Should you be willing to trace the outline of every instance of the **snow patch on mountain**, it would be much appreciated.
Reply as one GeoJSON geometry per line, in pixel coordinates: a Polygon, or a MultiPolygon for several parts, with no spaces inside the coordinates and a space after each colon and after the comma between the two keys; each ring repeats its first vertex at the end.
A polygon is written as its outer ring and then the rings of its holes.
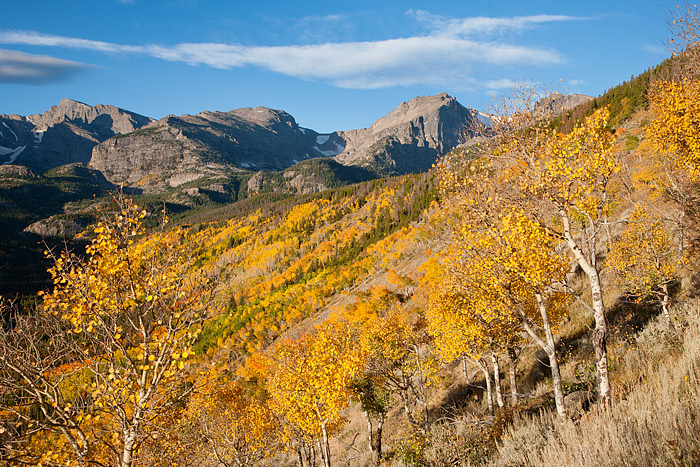
{"type": "Polygon", "coordinates": [[[13,149],[6,148],[0,146],[0,155],[9,155],[10,157],[9,161],[3,163],[3,165],[8,165],[13,164],[19,155],[26,149],[26,145],[13,149]],[[9,152],[4,152],[5,149],[9,152]]]}
{"type": "MultiPolygon", "coordinates": [[[[330,157],[335,156],[341,153],[342,151],[342,147],[335,150],[323,150],[318,147],[319,146],[314,146],[315,149],[326,157],[330,157]]],[[[337,142],[336,145],[337,147],[337,142]]]]}
{"type": "Polygon", "coordinates": [[[18,142],[19,140],[17,134],[4,122],[1,123],[14,135],[16,141],[18,142]]]}

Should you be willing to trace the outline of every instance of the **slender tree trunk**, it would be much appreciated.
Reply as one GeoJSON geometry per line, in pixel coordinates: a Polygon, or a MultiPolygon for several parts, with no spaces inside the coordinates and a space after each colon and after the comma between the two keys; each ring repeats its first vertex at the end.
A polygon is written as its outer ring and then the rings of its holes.
{"type": "Polygon", "coordinates": [[[671,332],[676,331],[674,326],[670,315],[669,306],[669,295],[668,284],[664,283],[662,289],[663,289],[662,308],[663,313],[666,323],[668,331],[671,332]]]}
{"type": "Polygon", "coordinates": [[[331,459],[330,452],[329,439],[325,423],[321,423],[322,433],[322,446],[321,446],[323,465],[325,467],[331,467],[331,459]]]}
{"type": "Polygon", "coordinates": [[[366,419],[368,430],[368,449],[371,451],[375,450],[374,449],[373,428],[372,421],[370,415],[368,411],[364,411],[364,414],[366,419]]]}
{"type": "Polygon", "coordinates": [[[596,270],[595,273],[591,278],[591,285],[593,302],[595,326],[592,339],[595,351],[596,365],[596,369],[600,400],[604,410],[610,407],[612,403],[608,370],[607,353],[607,326],[599,276],[596,270]]]}
{"type": "Polygon", "coordinates": [[[508,349],[508,354],[510,362],[509,368],[509,372],[511,395],[511,405],[514,406],[518,404],[519,400],[519,394],[517,388],[517,381],[516,377],[517,369],[517,363],[518,357],[516,352],[514,348],[510,347],[508,349]]]}
{"type": "Polygon", "coordinates": [[[429,423],[428,405],[425,390],[425,385],[426,379],[424,376],[423,366],[420,359],[419,350],[417,346],[413,346],[414,356],[419,373],[419,376],[417,384],[417,400],[421,406],[422,420],[422,430],[424,434],[428,432],[430,428],[429,423]]]}
{"type": "Polygon", "coordinates": [[[382,412],[379,416],[379,419],[377,423],[377,429],[375,439],[376,463],[377,467],[381,465],[382,457],[382,435],[384,420],[384,415],[382,412]]]}
{"type": "Polygon", "coordinates": [[[503,408],[505,405],[503,397],[501,384],[500,379],[500,368],[498,358],[496,354],[492,352],[491,356],[493,367],[494,380],[494,384],[496,399],[499,408],[503,408]]]}
{"type": "Polygon", "coordinates": [[[304,467],[303,462],[302,449],[300,446],[297,450],[297,459],[298,467],[304,467]]]}
{"type": "Polygon", "coordinates": [[[592,342],[595,352],[596,374],[600,401],[604,410],[611,406],[612,401],[611,397],[607,358],[607,325],[605,315],[605,310],[599,274],[595,264],[595,232],[591,240],[591,252],[592,262],[586,259],[581,248],[572,235],[568,215],[565,210],[560,210],[560,216],[562,220],[564,237],[568,247],[573,254],[577,262],[589,279],[595,325],[592,337],[592,342]]]}
{"type": "Polygon", "coordinates": [[[564,399],[558,362],[556,354],[556,344],[549,319],[545,303],[541,294],[537,293],[535,294],[541,316],[546,338],[546,342],[541,339],[534,331],[525,317],[523,322],[525,329],[544,351],[547,355],[549,360],[552,377],[552,383],[555,399],[556,408],[558,415],[564,416],[566,412],[564,404],[564,399]]]}
{"type": "Polygon", "coordinates": [[[132,463],[133,459],[133,452],[136,440],[136,433],[131,430],[127,429],[124,434],[124,443],[122,452],[122,456],[121,467],[130,467],[132,463]]]}
{"type": "Polygon", "coordinates": [[[467,357],[464,355],[462,355],[461,360],[462,365],[462,369],[466,383],[469,384],[471,383],[471,379],[468,372],[467,361],[467,357]]]}
{"type": "Polygon", "coordinates": [[[376,433],[374,432],[372,420],[368,411],[364,412],[368,428],[368,445],[370,452],[375,452],[375,457],[376,465],[380,465],[382,457],[382,434],[384,419],[384,414],[379,412],[376,427],[376,433]]]}
{"type": "Polygon", "coordinates": [[[485,379],[486,389],[486,397],[488,406],[488,410],[489,416],[494,416],[493,391],[490,373],[486,362],[482,357],[477,363],[482,372],[485,379]]]}
{"type": "MultiPolygon", "coordinates": [[[[327,463],[326,462],[324,449],[322,445],[322,441],[321,440],[317,440],[317,446],[321,460],[321,463],[322,467],[327,467],[327,463]]],[[[314,458],[314,462],[315,464],[315,460],[314,458]]]]}

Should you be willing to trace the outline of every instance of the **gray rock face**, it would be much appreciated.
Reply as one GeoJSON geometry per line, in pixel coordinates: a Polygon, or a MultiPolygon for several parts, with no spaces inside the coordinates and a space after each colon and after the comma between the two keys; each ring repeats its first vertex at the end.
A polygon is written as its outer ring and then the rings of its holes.
{"type": "Polygon", "coordinates": [[[73,220],[68,220],[62,219],[56,216],[46,218],[31,224],[24,229],[24,232],[33,233],[45,238],[49,237],[70,238],[81,232],[87,227],[87,223],[73,220]]]}
{"type": "Polygon", "coordinates": [[[441,154],[445,153],[459,144],[461,140],[472,136],[478,126],[473,112],[459,104],[456,99],[443,92],[435,96],[417,97],[401,105],[366,129],[354,130],[339,133],[346,142],[345,150],[334,159],[345,165],[355,165],[369,168],[383,175],[401,174],[428,170],[441,154]]]}
{"type": "Polygon", "coordinates": [[[306,159],[325,155],[319,140],[326,144],[331,137],[325,138],[314,131],[300,128],[292,116],[282,111],[259,107],[238,109],[227,112],[203,112],[197,115],[168,116],[139,130],[123,136],[109,139],[94,148],[90,166],[103,172],[110,181],[143,187],[147,191],[158,191],[167,186],[176,186],[200,177],[233,171],[250,170],[282,170],[306,159]]]}
{"type": "Polygon", "coordinates": [[[93,146],[115,135],[130,132],[151,122],[151,119],[110,105],[98,105],[94,107],[68,99],[63,99],[60,103],[42,114],[36,114],[25,117],[17,115],[0,115],[0,163],[25,165],[37,170],[45,170],[66,164],[79,162],[86,163],[91,159],[93,146]]]}
{"type": "Polygon", "coordinates": [[[539,115],[546,116],[550,116],[557,115],[562,112],[573,108],[592,99],[594,97],[580,94],[565,94],[553,93],[537,101],[534,106],[534,112],[539,115]]]}

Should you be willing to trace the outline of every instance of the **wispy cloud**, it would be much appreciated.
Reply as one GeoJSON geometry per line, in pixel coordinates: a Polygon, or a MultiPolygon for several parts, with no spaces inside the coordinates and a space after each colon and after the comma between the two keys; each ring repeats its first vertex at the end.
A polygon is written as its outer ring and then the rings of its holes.
{"type": "MultiPolygon", "coordinates": [[[[49,35],[31,31],[0,31],[0,43],[74,48],[113,53],[133,53],[149,55],[164,60],[224,69],[252,66],[303,79],[324,82],[344,88],[374,88],[417,84],[442,86],[477,82],[472,77],[475,69],[486,66],[497,67],[526,65],[545,66],[564,63],[565,57],[555,49],[514,44],[491,38],[487,40],[473,37],[477,32],[495,34],[502,30],[524,29],[541,23],[575,20],[579,18],[565,16],[545,15],[504,18],[450,18],[432,15],[422,10],[408,12],[419,21],[429,25],[429,32],[423,35],[378,41],[356,42],[330,42],[306,45],[264,46],[251,46],[217,43],[183,43],[172,45],[127,45],[69,37],[49,35]]],[[[339,14],[325,17],[308,17],[304,21],[333,23],[344,19],[339,14]]]]}
{"type": "Polygon", "coordinates": [[[585,81],[578,79],[572,79],[567,83],[572,86],[582,85],[585,84],[585,81]]]}
{"type": "Polygon", "coordinates": [[[513,79],[501,79],[497,80],[490,80],[485,83],[486,87],[490,90],[499,90],[513,88],[517,86],[517,82],[513,79]]]}
{"type": "Polygon", "coordinates": [[[656,45],[648,44],[643,46],[643,49],[651,53],[659,55],[666,56],[671,55],[671,53],[668,48],[661,45],[656,45]]]}
{"type": "Polygon", "coordinates": [[[426,25],[432,34],[466,36],[496,34],[501,34],[505,32],[517,32],[532,28],[538,25],[546,23],[583,20],[587,18],[562,15],[538,15],[507,17],[484,17],[454,18],[431,14],[423,10],[408,10],[407,14],[413,16],[420,22],[426,25]]]}
{"type": "Polygon", "coordinates": [[[137,46],[121,45],[107,42],[53,35],[44,34],[33,31],[2,31],[0,34],[0,43],[7,44],[60,47],[91,50],[105,52],[144,52],[145,48],[141,46],[137,46]]]}
{"type": "Polygon", "coordinates": [[[0,49],[0,83],[7,83],[34,84],[43,84],[53,82],[65,81],[74,75],[82,71],[89,66],[81,63],[56,58],[48,56],[29,54],[10,50],[0,49]]]}

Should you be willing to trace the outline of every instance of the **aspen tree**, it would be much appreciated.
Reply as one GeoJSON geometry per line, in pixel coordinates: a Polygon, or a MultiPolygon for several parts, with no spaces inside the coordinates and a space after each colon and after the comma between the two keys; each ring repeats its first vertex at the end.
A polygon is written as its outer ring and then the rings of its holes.
{"type": "Polygon", "coordinates": [[[281,434],[277,420],[271,410],[256,395],[251,395],[242,381],[230,381],[213,371],[202,388],[190,398],[179,430],[189,433],[186,440],[191,459],[196,454],[191,451],[197,449],[199,455],[222,467],[253,467],[276,453],[281,434]]]}
{"type": "Polygon", "coordinates": [[[265,357],[266,363],[261,376],[266,380],[266,388],[270,396],[269,405],[273,412],[283,417],[291,431],[286,438],[291,442],[318,443],[320,455],[324,467],[331,467],[331,458],[329,438],[338,431],[344,422],[343,413],[352,399],[352,385],[354,377],[359,373],[362,361],[354,328],[341,318],[331,318],[313,332],[300,336],[296,339],[284,339],[265,357]]]}
{"type": "MultiPolygon", "coordinates": [[[[556,326],[566,314],[567,294],[562,291],[568,261],[556,252],[558,237],[537,218],[533,219],[531,210],[518,191],[523,165],[509,167],[487,157],[458,160],[460,171],[455,171],[449,160],[439,170],[441,186],[447,196],[454,214],[450,236],[450,246],[445,253],[445,274],[449,286],[460,293],[467,311],[461,313],[479,317],[486,326],[481,328],[493,341],[492,346],[504,353],[514,346],[513,338],[523,329],[545,352],[549,358],[558,413],[564,414],[563,395],[556,353],[554,333],[556,326]],[[494,327],[491,323],[510,323],[509,327],[494,327]]],[[[447,320],[453,325],[461,318],[456,314],[447,320]]],[[[447,326],[436,320],[437,326],[447,326]]]]}
{"type": "Polygon", "coordinates": [[[31,423],[44,424],[47,430],[60,432],[72,448],[66,455],[67,461],[101,463],[129,467],[135,462],[144,439],[158,435],[162,416],[168,414],[190,394],[196,386],[188,382],[188,361],[193,354],[192,346],[202,323],[215,307],[213,281],[194,269],[194,259],[181,242],[186,233],[179,229],[166,229],[167,217],[157,232],[144,236],[143,220],[148,213],[119,193],[114,197],[116,212],[107,212],[94,230],[96,236],[88,246],[86,259],[67,252],[57,255],[49,253],[56,263],[50,270],[54,284],[53,290],[43,294],[39,324],[50,323],[50,327],[32,331],[31,336],[44,336],[37,344],[28,346],[14,330],[4,331],[0,344],[0,375],[14,397],[27,408],[33,403],[45,407],[44,416],[30,421],[31,414],[13,407],[14,412],[31,423]],[[59,349],[61,361],[44,351],[52,348],[59,349]],[[52,421],[45,424],[47,414],[52,421]]]}
{"type": "Polygon", "coordinates": [[[364,355],[364,372],[370,376],[380,389],[399,396],[404,413],[411,426],[422,434],[426,434],[430,428],[428,409],[427,389],[435,377],[437,370],[437,363],[427,347],[429,337],[426,331],[426,323],[422,316],[412,316],[411,312],[400,305],[394,304],[380,314],[369,317],[362,325],[362,331],[360,335],[360,346],[364,355]]]}
{"type": "Polygon", "coordinates": [[[603,288],[600,277],[602,265],[597,260],[602,237],[608,224],[608,216],[615,203],[616,183],[619,166],[613,150],[613,134],[608,128],[608,111],[601,108],[567,134],[558,133],[536,114],[531,106],[526,102],[510,108],[515,109],[507,118],[503,118],[497,145],[492,154],[494,169],[498,169],[505,187],[501,195],[537,222],[553,236],[563,242],[576,263],[587,277],[590,290],[591,304],[590,309],[595,325],[592,335],[599,395],[602,405],[607,408],[611,402],[607,358],[607,328],[603,288]]]}
{"type": "Polygon", "coordinates": [[[677,252],[670,241],[666,230],[661,219],[654,218],[645,205],[638,205],[631,214],[622,233],[613,240],[608,261],[622,290],[635,295],[641,300],[650,297],[656,297],[661,306],[664,318],[669,331],[673,330],[673,323],[670,315],[669,306],[670,298],[669,287],[676,279],[676,268],[680,263],[677,257],[677,252]]]}

